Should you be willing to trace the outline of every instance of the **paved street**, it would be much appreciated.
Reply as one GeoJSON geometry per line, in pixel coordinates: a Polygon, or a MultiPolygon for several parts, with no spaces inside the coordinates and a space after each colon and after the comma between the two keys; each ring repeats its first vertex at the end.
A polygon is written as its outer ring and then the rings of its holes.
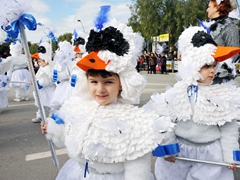
{"type": "MultiPolygon", "coordinates": [[[[32,94],[33,87],[31,85],[31,95],[29,101],[15,102],[13,101],[14,97],[14,93],[13,89],[8,95],[9,101],[9,107],[3,110],[3,111],[0,115],[0,152],[1,156],[0,161],[0,180],[51,180],[55,179],[57,172],[52,160],[49,150],[48,144],[44,135],[41,134],[39,123],[32,123],[31,119],[35,117],[35,113],[37,109],[34,105],[34,102],[32,94]]],[[[141,97],[140,106],[148,101],[152,93],[157,92],[164,92],[167,86],[171,86],[176,82],[174,74],[165,75],[155,74],[147,75],[145,71],[140,73],[146,75],[148,79],[148,83],[141,97]]],[[[65,149],[56,149],[56,150],[61,167],[68,158],[65,149]]],[[[240,169],[235,172],[235,180],[240,180],[240,169]]],[[[236,81],[240,82],[240,77],[238,77],[236,81]]],[[[153,156],[152,161],[156,160],[153,156]]]]}

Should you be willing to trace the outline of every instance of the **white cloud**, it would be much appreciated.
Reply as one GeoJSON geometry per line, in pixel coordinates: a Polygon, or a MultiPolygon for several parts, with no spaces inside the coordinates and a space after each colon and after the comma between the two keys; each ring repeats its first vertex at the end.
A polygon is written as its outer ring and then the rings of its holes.
{"type": "Polygon", "coordinates": [[[70,2],[68,3],[74,2],[78,2],[79,6],[72,9],[59,9],[59,11],[54,13],[61,13],[61,11],[66,11],[73,12],[64,18],[60,19],[54,22],[49,15],[49,17],[45,14],[51,14],[51,7],[47,4],[45,0],[31,0],[32,2],[31,6],[32,6],[30,13],[36,18],[37,22],[41,22],[45,26],[37,26],[37,30],[33,31],[25,30],[27,38],[27,40],[33,43],[38,42],[42,37],[46,38],[45,31],[47,27],[52,27],[56,30],[55,35],[57,37],[62,34],[71,32],[72,33],[75,28],[79,31],[83,31],[82,24],[76,20],[80,19],[83,25],[86,32],[89,32],[93,28],[93,24],[98,12],[99,12],[101,6],[110,4],[111,8],[110,15],[115,18],[124,23],[127,23],[130,16],[130,11],[128,7],[126,2],[121,1],[117,5],[117,1],[112,2],[105,0],[87,0],[89,1],[81,0],[64,0],[70,2]]]}

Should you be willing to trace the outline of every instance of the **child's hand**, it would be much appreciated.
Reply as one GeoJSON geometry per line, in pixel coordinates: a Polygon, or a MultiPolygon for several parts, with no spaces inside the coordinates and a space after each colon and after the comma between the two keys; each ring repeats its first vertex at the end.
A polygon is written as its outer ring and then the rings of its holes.
{"type": "Polygon", "coordinates": [[[171,156],[163,159],[166,161],[175,163],[175,159],[176,160],[174,156],[171,156]]]}
{"type": "Polygon", "coordinates": [[[47,124],[43,124],[42,121],[40,125],[41,125],[42,134],[47,134],[47,124]]]}
{"type": "Polygon", "coordinates": [[[236,164],[235,162],[232,166],[228,166],[228,169],[231,170],[236,170],[237,169],[236,164]]]}

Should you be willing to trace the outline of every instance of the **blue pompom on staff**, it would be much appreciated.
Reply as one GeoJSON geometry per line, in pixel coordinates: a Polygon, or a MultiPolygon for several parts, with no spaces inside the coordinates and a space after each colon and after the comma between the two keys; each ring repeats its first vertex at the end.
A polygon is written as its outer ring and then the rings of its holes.
{"type": "MultiPolygon", "coordinates": [[[[38,25],[42,25],[39,23],[37,23],[35,17],[30,14],[24,13],[30,8],[29,3],[29,1],[25,0],[1,0],[2,7],[3,11],[0,11],[0,25],[3,30],[7,33],[7,37],[5,41],[10,41],[10,40],[14,41],[18,38],[19,34],[20,34],[25,54],[27,58],[28,63],[28,67],[32,78],[37,101],[39,106],[40,114],[41,112],[42,122],[45,124],[46,115],[41,100],[39,96],[37,81],[36,80],[33,66],[31,61],[31,57],[29,49],[25,32],[25,28],[32,31],[36,30],[38,25]]],[[[48,142],[54,163],[54,164],[57,168],[57,172],[60,169],[59,164],[59,162],[55,151],[53,143],[50,139],[48,142]]]]}

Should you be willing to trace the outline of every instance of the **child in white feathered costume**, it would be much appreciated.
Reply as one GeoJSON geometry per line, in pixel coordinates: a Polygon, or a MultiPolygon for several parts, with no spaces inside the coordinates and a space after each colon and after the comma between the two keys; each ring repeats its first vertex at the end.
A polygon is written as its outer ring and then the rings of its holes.
{"type": "MultiPolygon", "coordinates": [[[[43,133],[47,133],[47,138],[52,139],[55,144],[62,147],[66,146],[69,155],[71,159],[63,166],[56,179],[73,180],[82,180],[86,179],[97,180],[101,179],[116,180],[149,180],[151,177],[151,151],[157,147],[158,143],[162,143],[168,137],[169,131],[172,131],[173,124],[168,120],[164,120],[154,113],[149,113],[138,107],[130,104],[137,103],[147,81],[136,71],[135,67],[137,62],[136,59],[142,49],[143,39],[141,36],[133,32],[131,28],[114,20],[108,22],[104,22],[103,26],[96,30],[91,30],[86,47],[88,54],[80,60],[76,65],[86,72],[81,76],[82,84],[76,87],[80,93],[66,101],[58,113],[53,114],[51,118],[47,118],[47,124],[41,126],[43,133]],[[100,37],[102,41],[98,41],[100,37]]],[[[109,9],[107,6],[100,10],[109,9]]]]}
{"type": "Polygon", "coordinates": [[[69,42],[65,41],[61,42],[59,42],[59,49],[55,52],[54,61],[53,80],[53,81],[57,83],[57,85],[52,98],[51,103],[50,105],[52,109],[57,110],[59,109],[66,99],[67,100],[72,95],[73,91],[74,88],[70,85],[71,68],[72,68],[74,52],[73,51],[72,46],[69,42]]]}
{"type": "Polygon", "coordinates": [[[10,52],[11,56],[7,57],[7,60],[11,61],[12,63],[10,68],[7,73],[7,75],[12,83],[9,84],[10,88],[14,88],[15,92],[15,97],[14,101],[19,102],[23,100],[29,101],[29,88],[31,79],[30,74],[30,72],[26,69],[27,67],[27,60],[26,55],[22,54],[22,50],[23,50],[21,43],[19,41],[15,41],[17,42],[10,44],[10,52]]]}
{"type": "Polygon", "coordinates": [[[7,94],[10,90],[10,89],[7,84],[8,78],[5,74],[9,69],[11,65],[11,61],[9,60],[0,58],[0,114],[2,111],[2,109],[8,107],[8,101],[7,94]]]}
{"type": "MultiPolygon", "coordinates": [[[[38,50],[39,56],[38,63],[40,67],[37,73],[36,74],[36,79],[38,86],[38,90],[41,101],[46,113],[50,112],[51,107],[50,104],[52,98],[56,87],[55,83],[52,80],[52,65],[51,48],[50,44],[47,42],[41,42],[39,45],[38,50]]],[[[42,118],[39,109],[38,110],[36,113],[36,118],[35,118],[31,120],[35,123],[37,123],[41,122],[42,118]]],[[[35,97],[36,96],[34,92],[35,103],[35,104],[38,108],[38,103],[36,98],[35,97]]]]}
{"type": "MultiPolygon", "coordinates": [[[[238,125],[235,119],[239,116],[240,110],[239,105],[240,99],[239,97],[240,89],[231,83],[227,83],[222,85],[211,85],[216,67],[218,62],[220,62],[239,52],[240,48],[230,47],[218,47],[209,34],[207,34],[204,28],[198,27],[188,27],[181,35],[177,44],[182,57],[181,65],[179,68],[179,75],[180,80],[175,84],[173,88],[168,89],[165,93],[152,95],[151,100],[145,105],[145,109],[155,110],[160,116],[170,116],[173,122],[176,122],[175,134],[169,143],[178,142],[180,146],[180,151],[179,156],[189,158],[203,160],[229,163],[229,169],[236,169],[235,164],[233,167],[231,164],[235,163],[233,159],[233,150],[239,149],[238,138],[238,125]]],[[[164,158],[158,157],[155,166],[155,173],[157,180],[191,180],[195,179],[202,180],[234,180],[233,172],[227,169],[226,167],[193,162],[189,162],[177,160],[173,157],[164,158]]]]}
{"type": "MultiPolygon", "coordinates": [[[[73,50],[75,54],[74,55],[74,60],[70,69],[71,75],[71,82],[70,82],[72,87],[77,87],[76,86],[76,84],[79,83],[81,84],[81,81],[79,81],[79,76],[82,76],[82,72],[76,65],[77,61],[79,61],[82,57],[83,55],[86,51],[85,46],[86,44],[87,34],[83,32],[77,32],[75,29],[73,35],[72,40],[73,50]]],[[[76,88],[74,88],[73,94],[76,90],[76,88]]]]}

